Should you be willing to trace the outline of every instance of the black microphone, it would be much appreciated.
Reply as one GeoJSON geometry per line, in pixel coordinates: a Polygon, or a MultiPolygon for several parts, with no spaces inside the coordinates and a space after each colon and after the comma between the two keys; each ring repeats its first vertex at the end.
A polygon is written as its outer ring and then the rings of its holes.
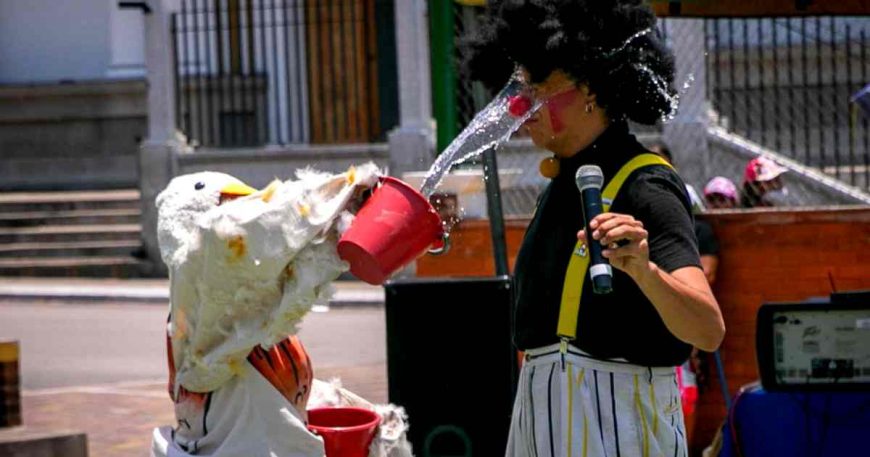
{"type": "Polygon", "coordinates": [[[578,169],[575,176],[575,181],[581,195],[585,230],[590,258],[589,272],[593,283],[593,291],[597,294],[606,294],[612,292],[612,268],[607,259],[602,256],[603,248],[599,240],[592,239],[592,231],[589,225],[591,221],[603,211],[601,195],[601,189],[604,179],[603,174],[599,166],[592,165],[585,165],[578,169]]]}

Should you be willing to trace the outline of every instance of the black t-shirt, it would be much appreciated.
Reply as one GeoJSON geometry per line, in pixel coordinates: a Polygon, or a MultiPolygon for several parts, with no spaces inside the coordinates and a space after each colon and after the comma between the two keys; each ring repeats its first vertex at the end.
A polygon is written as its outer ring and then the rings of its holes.
{"type": "MultiPolygon", "coordinates": [[[[515,280],[517,298],[514,311],[514,342],[522,350],[558,343],[556,330],[566,269],[576,243],[576,234],[582,227],[582,202],[574,181],[575,171],[583,164],[596,164],[603,170],[606,185],[621,167],[636,155],[647,152],[628,131],[626,124],[615,123],[591,145],[571,158],[561,160],[560,173],[545,190],[539,201],[536,213],[526,232],[516,263],[515,280]]],[[[645,366],[676,366],[685,361],[691,350],[691,346],[675,338],[666,328],[656,309],[627,274],[613,269],[613,292],[606,295],[593,294],[590,280],[585,280],[579,314],[575,346],[598,358],[623,358],[632,363],[645,366]]],[[[689,200],[683,182],[671,168],[659,164],[637,170],[624,183],[611,208],[612,212],[628,214],[643,222],[649,236],[651,261],[668,273],[683,267],[700,265],[689,200]]]]}
{"type": "Polygon", "coordinates": [[[699,219],[695,219],[695,232],[698,243],[698,248],[700,256],[708,255],[717,256],[719,252],[719,248],[718,241],[709,222],[699,219]]]}

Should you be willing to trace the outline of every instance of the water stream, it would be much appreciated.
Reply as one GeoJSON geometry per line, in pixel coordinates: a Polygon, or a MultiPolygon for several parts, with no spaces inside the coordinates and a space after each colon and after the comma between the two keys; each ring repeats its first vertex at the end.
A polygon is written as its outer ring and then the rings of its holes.
{"type": "Polygon", "coordinates": [[[499,93],[484,109],[479,112],[469,124],[448,146],[438,157],[425,176],[420,192],[428,198],[437,188],[445,175],[454,166],[475,158],[490,148],[496,147],[508,140],[513,133],[536,111],[541,104],[536,102],[524,115],[516,116],[509,112],[509,104],[511,96],[520,95],[526,87],[523,83],[514,76],[499,93]]]}

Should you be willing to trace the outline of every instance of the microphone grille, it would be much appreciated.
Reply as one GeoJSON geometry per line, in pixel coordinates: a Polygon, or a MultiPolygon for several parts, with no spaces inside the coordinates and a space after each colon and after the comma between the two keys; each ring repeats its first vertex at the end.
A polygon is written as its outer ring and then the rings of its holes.
{"type": "Polygon", "coordinates": [[[575,175],[575,179],[578,189],[583,190],[590,187],[594,187],[599,189],[602,187],[604,179],[602,169],[595,165],[584,165],[578,169],[575,175]]]}

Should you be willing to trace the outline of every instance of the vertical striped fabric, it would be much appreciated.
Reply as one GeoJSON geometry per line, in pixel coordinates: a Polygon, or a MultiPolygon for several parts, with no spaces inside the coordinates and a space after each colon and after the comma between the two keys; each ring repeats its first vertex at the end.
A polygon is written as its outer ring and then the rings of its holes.
{"type": "Polygon", "coordinates": [[[506,457],[659,457],[687,457],[687,451],[680,396],[673,368],[647,368],[626,363],[602,361],[589,358],[572,348],[566,356],[563,370],[558,345],[527,351],[516,397],[506,457]]]}

